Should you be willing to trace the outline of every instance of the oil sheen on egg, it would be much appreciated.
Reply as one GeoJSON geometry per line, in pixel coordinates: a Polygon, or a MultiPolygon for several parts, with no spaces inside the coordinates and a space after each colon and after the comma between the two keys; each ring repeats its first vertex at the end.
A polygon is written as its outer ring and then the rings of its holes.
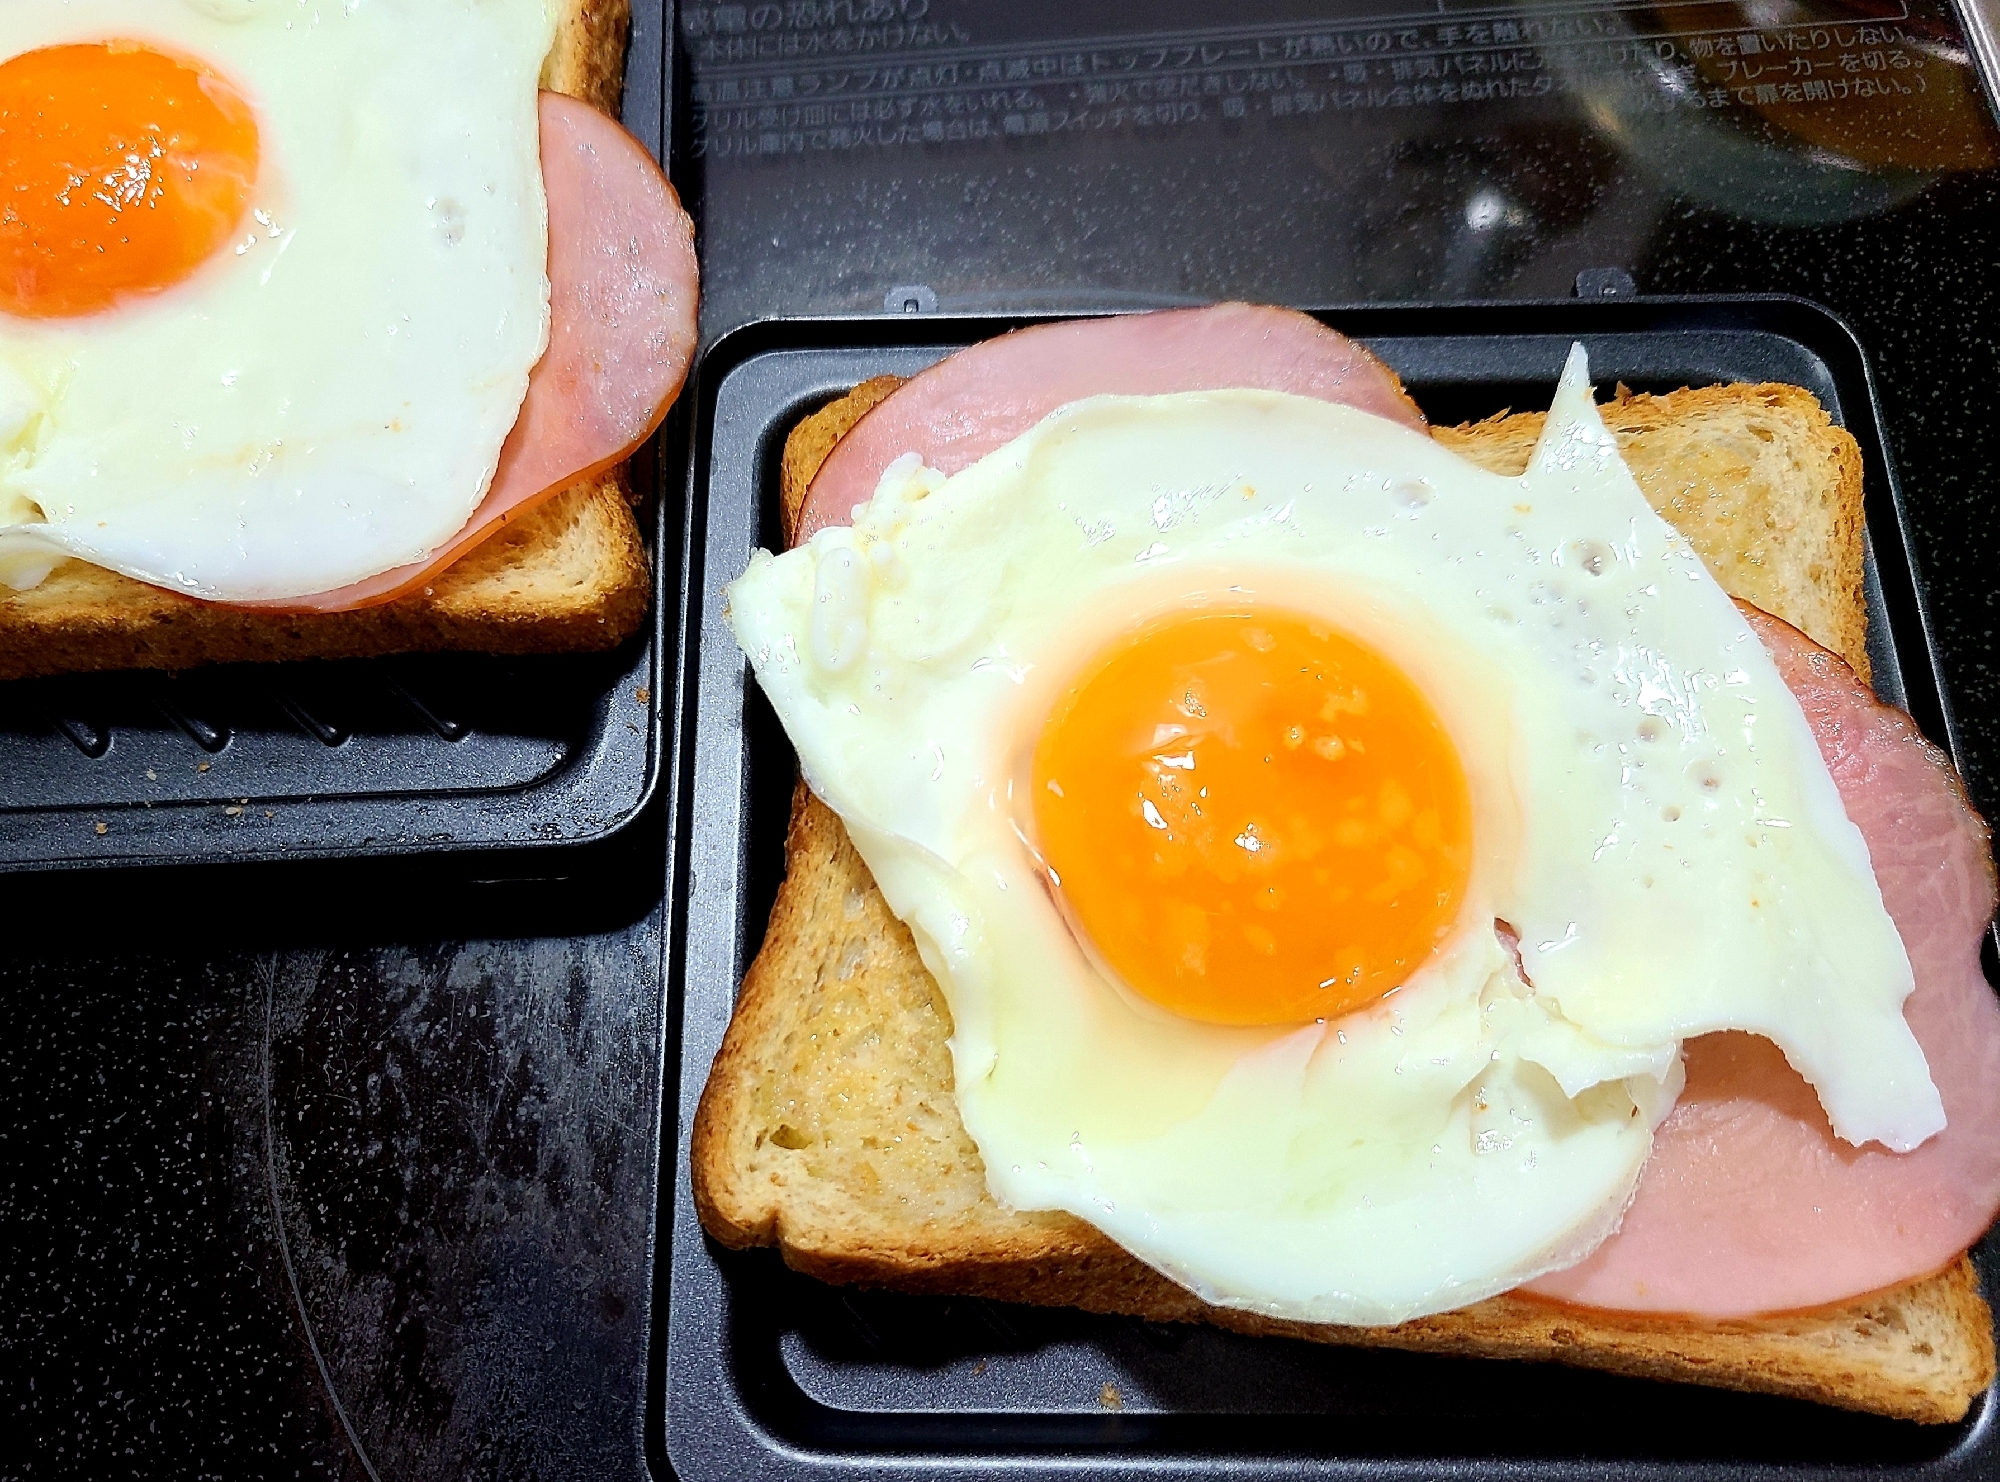
{"type": "Polygon", "coordinates": [[[1209,1301],[1312,1322],[1387,1323],[1459,1306],[1579,1260],[1615,1227],[1679,1081],[1682,1039],[1726,1027],[1769,1035],[1815,1087],[1839,1135],[1905,1149],[1943,1125],[1924,1059],[1901,1016],[1910,966],[1803,717],[1758,641],[1688,547],[1648,508],[1597,415],[1579,348],[1525,477],[1489,475],[1414,432],[1345,407],[1254,390],[1081,401],[950,480],[903,459],[854,521],[777,558],[760,552],[729,592],[730,621],[816,792],[837,811],[950,1003],[956,1098],[1001,1204],[1078,1215],[1209,1301]]]}
{"type": "Polygon", "coordinates": [[[274,0],[10,0],[0,11],[0,167],[9,191],[0,233],[0,582],[31,587],[71,555],[192,596],[256,601],[322,592],[419,559],[463,526],[490,480],[548,333],[547,227],[539,155],[536,79],[555,32],[545,0],[373,0],[363,5],[274,0]]]}

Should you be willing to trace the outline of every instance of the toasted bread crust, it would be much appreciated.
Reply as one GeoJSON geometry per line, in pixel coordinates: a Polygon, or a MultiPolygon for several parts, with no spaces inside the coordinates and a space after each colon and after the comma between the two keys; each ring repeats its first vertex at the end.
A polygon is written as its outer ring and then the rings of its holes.
{"type": "Polygon", "coordinates": [[[630,0],[565,0],[564,13],[559,17],[556,37],[542,70],[541,88],[584,101],[613,117],[619,117],[624,81],[626,56],[631,27],[630,0]]]}
{"type": "Polygon", "coordinates": [[[798,520],[813,476],[835,445],[865,415],[901,385],[902,378],[886,375],[869,379],[801,421],[788,436],[782,455],[780,477],[780,514],[782,531],[788,544],[795,539],[798,520]]]}
{"type": "Polygon", "coordinates": [[[622,469],[565,490],[480,544],[416,596],[350,612],[282,614],[203,603],[78,561],[65,562],[39,587],[0,599],[0,680],[135,668],[182,669],[210,663],[345,658],[452,650],[515,654],[594,651],[614,647],[637,629],[649,605],[650,579],[647,555],[625,491],[622,469]]]}
{"type": "MultiPolygon", "coordinates": [[[[180,669],[210,663],[374,656],[395,653],[459,650],[495,653],[582,652],[614,647],[637,629],[648,607],[651,583],[647,556],[622,468],[587,478],[516,516],[413,595],[363,610],[333,613],[270,613],[201,602],[80,561],[65,561],[38,587],[17,594],[0,587],[0,680],[129,668],[180,669]]],[[[566,0],[542,79],[544,85],[617,115],[630,22],[629,0],[566,0]]]]}
{"type": "Polygon", "coordinates": [[[1210,1313],[1207,1319],[1238,1331],[1468,1356],[1553,1361],[1637,1377],[1780,1395],[1923,1423],[1959,1421],[1995,1376],[1992,1319],[1970,1260],[1963,1255],[1942,1271],[1882,1293],[1811,1312],[1725,1322],[1590,1310],[1510,1295],[1392,1328],[1355,1330],[1352,1341],[1336,1329],[1277,1322],[1242,1313],[1210,1313]]]}
{"type": "MultiPolygon", "coordinates": [[[[1290,1323],[1206,1305],[1073,1216],[1003,1211],[986,1191],[980,1157],[958,1118],[951,1088],[949,1008],[834,814],[799,784],[786,840],[787,873],[697,1111],[691,1158],[695,1201],[704,1229],[726,1247],[776,1246],[789,1266],[830,1282],[1079,1308],[1325,1342],[1569,1363],[1635,1376],[1779,1394],[1921,1422],[1957,1421],[1994,1376],[1993,1323],[1969,1259],[1901,1287],[1814,1312],[1728,1322],[1583,1309],[1512,1295],[1386,1329],[1290,1323]]],[[[1762,386],[1687,390],[1663,397],[1621,397],[1602,409],[1657,508],[1683,529],[1707,517],[1724,530],[1747,519],[1741,457],[1700,458],[1704,478],[1676,475],[1668,442],[1735,409],[1780,438],[1818,440],[1818,447],[1791,451],[1833,489],[1813,488],[1817,520],[1771,514],[1768,565],[1778,616],[1833,629],[1832,647],[1865,662],[1859,559],[1859,453],[1796,388],[1762,386]]],[[[800,422],[788,441],[781,467],[781,520],[789,536],[813,474],[837,440],[899,383],[882,376],[800,422]]],[[[1524,414],[1436,432],[1439,439],[1493,471],[1519,473],[1544,419],[1524,414]]]]}

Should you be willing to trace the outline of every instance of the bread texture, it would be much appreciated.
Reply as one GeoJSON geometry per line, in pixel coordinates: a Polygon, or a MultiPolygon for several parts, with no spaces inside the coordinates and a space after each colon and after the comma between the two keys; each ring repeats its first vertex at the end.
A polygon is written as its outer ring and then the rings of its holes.
{"type": "MultiPolygon", "coordinates": [[[[198,601],[78,560],[64,561],[39,586],[19,593],[0,588],[0,680],[117,669],[182,669],[210,663],[372,656],[406,652],[461,650],[495,653],[573,652],[612,648],[637,629],[647,610],[651,586],[648,560],[623,470],[590,476],[515,517],[416,593],[374,607],[338,613],[268,613],[198,601]]],[[[565,0],[554,45],[544,65],[542,84],[616,115],[622,90],[625,49],[630,27],[629,0],[565,0]]]]}
{"type": "MultiPolygon", "coordinates": [[[[799,785],[786,838],[787,872],[700,1104],[693,1132],[693,1189],[703,1227],[725,1247],[777,1246],[788,1266],[831,1282],[1080,1308],[1325,1342],[1566,1363],[1636,1376],[1784,1395],[1919,1422],[1958,1421],[1995,1374],[1992,1320],[1969,1259],[1891,1290],[1812,1312],[1724,1322],[1588,1310],[1511,1294],[1390,1328],[1358,1328],[1283,1322],[1209,1306],[1066,1213],[1004,1211],[987,1192],[981,1159],[954,1105],[948,1005],[833,813],[799,785]]],[[[1723,584],[1863,665],[1859,453],[1806,393],[1785,386],[1736,386],[1617,398],[1601,408],[1650,500],[1707,555],[1740,532],[1754,559],[1729,544],[1719,564],[1723,584]]],[[[899,383],[880,377],[800,422],[782,459],[782,517],[789,533],[813,473],[845,431],[899,383]]],[[[1537,413],[1436,430],[1437,438],[1492,471],[1519,473],[1544,419],[1537,413]]]]}
{"type": "Polygon", "coordinates": [[[583,101],[617,118],[622,100],[626,56],[631,27],[630,0],[564,0],[555,40],[542,70],[541,88],[583,101]]]}

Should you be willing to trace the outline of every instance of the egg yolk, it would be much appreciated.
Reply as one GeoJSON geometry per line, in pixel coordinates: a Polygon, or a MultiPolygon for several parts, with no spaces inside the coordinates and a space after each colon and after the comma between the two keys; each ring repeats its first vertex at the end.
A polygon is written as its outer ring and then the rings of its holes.
{"type": "Polygon", "coordinates": [[[252,108],[224,80],[198,64],[135,43],[117,41],[48,47],[0,63],[0,311],[39,319],[93,314],[135,294],[156,292],[182,282],[232,237],[247,208],[259,166],[259,135],[252,108]]]}
{"type": "Polygon", "coordinates": [[[1197,1021],[1242,1025],[1300,1023],[1349,1012],[1399,987],[1450,932],[1467,883],[1472,842],[1470,797],[1462,763],[1432,708],[1413,682],[1377,650],[1315,620],[1285,612],[1192,612],[1149,627],[1101,653],[1050,714],[1031,758],[1034,840],[1060,902],[1103,964],[1133,991],[1197,1021]]]}

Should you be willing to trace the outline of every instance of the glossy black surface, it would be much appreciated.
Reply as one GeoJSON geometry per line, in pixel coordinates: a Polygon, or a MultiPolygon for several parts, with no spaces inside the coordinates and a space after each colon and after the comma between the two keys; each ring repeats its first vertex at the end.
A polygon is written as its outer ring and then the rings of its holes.
{"type": "MultiPolygon", "coordinates": [[[[1826,301],[1857,327],[1873,362],[1980,797],[1991,806],[2000,774],[2000,676],[1990,661],[2000,525],[1991,509],[1987,425],[2000,388],[2000,187],[1992,122],[1965,65],[1963,34],[1934,1],[1746,0],[1741,5],[1480,7],[1363,2],[1115,5],[1108,0],[777,0],[684,6],[679,178],[698,211],[710,338],[753,317],[897,306],[965,311],[1132,307],[1229,295],[1292,302],[1563,295],[1581,269],[1622,266],[1650,291],[1791,291],[1826,301]],[[1814,69],[1776,79],[1721,76],[1775,58],[1814,69]]],[[[636,1477],[643,1474],[656,1163],[671,1039],[660,960],[669,929],[664,798],[615,852],[563,861],[492,860],[490,874],[555,873],[562,881],[483,885],[443,866],[138,875],[124,892],[77,881],[7,889],[0,995],[0,1476],[636,1477]]],[[[639,3],[638,46],[662,44],[663,6],[639,3]]],[[[657,137],[665,101],[639,93],[631,122],[657,137]]]]}
{"type": "Polygon", "coordinates": [[[7,1011],[0,1053],[0,1330],[7,1352],[0,1474],[91,1477],[638,1476],[660,1028],[660,919],[653,865],[665,844],[656,825],[639,829],[584,882],[465,883],[437,871],[234,871],[160,877],[156,896],[21,892],[17,930],[34,921],[71,939],[0,971],[7,1011]]]}

